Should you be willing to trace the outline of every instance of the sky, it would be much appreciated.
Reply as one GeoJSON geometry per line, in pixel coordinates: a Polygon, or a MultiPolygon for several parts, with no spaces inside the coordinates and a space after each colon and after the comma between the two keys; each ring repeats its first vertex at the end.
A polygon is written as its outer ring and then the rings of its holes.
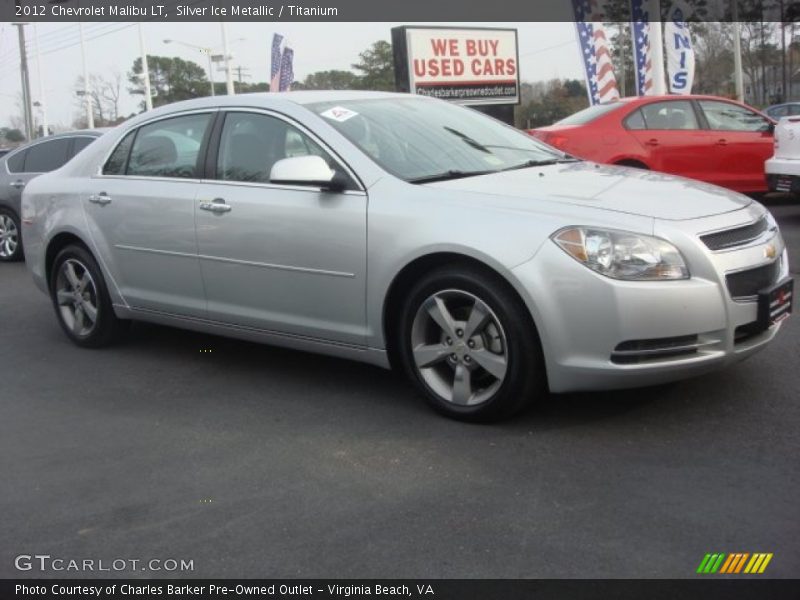
{"type": "MultiPolygon", "coordinates": [[[[380,38],[390,42],[390,28],[399,25],[418,25],[422,23],[358,23],[228,22],[227,33],[234,67],[241,65],[252,76],[245,81],[269,81],[269,50],[273,33],[283,34],[295,52],[294,69],[296,80],[302,80],[311,72],[334,69],[349,70],[358,59],[358,54],[380,38]]],[[[78,23],[39,23],[36,27],[40,46],[43,89],[41,93],[34,44],[34,27],[26,26],[32,98],[35,102],[44,96],[49,124],[68,129],[78,110],[75,93],[75,81],[82,73],[78,23]]],[[[522,81],[538,81],[556,78],[583,78],[573,22],[546,23],[489,23],[494,27],[518,28],[520,73],[522,81]]],[[[127,89],[127,74],[139,52],[138,27],[130,23],[88,23],[84,25],[88,72],[108,77],[119,72],[127,89]]],[[[189,44],[222,47],[220,23],[143,23],[144,40],[148,54],[174,56],[194,61],[207,69],[207,59],[198,50],[174,43],[167,45],[162,40],[172,39],[189,44]]],[[[0,23],[0,126],[8,126],[12,115],[22,115],[19,106],[20,91],[19,48],[16,28],[9,23],[0,23]]],[[[120,114],[135,112],[142,98],[124,93],[120,114]]],[[[215,82],[225,81],[224,71],[214,73],[215,82]]],[[[479,24],[448,23],[448,26],[475,26],[479,24]]]]}

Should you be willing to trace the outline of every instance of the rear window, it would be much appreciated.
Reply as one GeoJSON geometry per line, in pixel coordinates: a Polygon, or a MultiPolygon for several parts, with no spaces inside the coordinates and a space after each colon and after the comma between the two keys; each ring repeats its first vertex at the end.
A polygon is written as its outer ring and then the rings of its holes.
{"type": "Polygon", "coordinates": [[[624,105],[619,102],[610,102],[608,103],[598,104],[587,108],[567,117],[556,123],[558,125],[581,125],[589,123],[604,115],[622,107],[624,105]]]}
{"type": "Polygon", "coordinates": [[[63,138],[55,140],[44,142],[32,146],[28,149],[24,167],[25,172],[32,173],[44,173],[57,169],[66,163],[68,159],[68,150],[70,143],[69,138],[63,138]]]}

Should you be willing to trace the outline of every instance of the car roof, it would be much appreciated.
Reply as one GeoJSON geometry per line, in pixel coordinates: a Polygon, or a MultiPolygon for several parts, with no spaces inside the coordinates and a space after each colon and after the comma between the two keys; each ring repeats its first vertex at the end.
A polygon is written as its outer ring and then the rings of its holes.
{"type": "Polygon", "coordinates": [[[285,92],[260,92],[241,94],[208,96],[171,103],[137,115],[136,120],[146,115],[150,117],[196,109],[247,106],[251,107],[274,108],[290,105],[305,105],[320,102],[331,102],[413,97],[426,100],[430,99],[419,95],[404,93],[382,92],[347,90],[319,90],[305,91],[285,92]]]}

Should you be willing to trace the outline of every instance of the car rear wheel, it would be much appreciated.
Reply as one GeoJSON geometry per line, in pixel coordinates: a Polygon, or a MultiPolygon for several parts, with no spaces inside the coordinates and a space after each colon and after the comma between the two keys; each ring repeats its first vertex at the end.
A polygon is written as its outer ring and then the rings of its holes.
{"type": "Polygon", "coordinates": [[[17,261],[22,259],[23,253],[19,221],[15,214],[8,210],[0,209],[0,262],[8,262],[17,261]]]}
{"type": "Polygon", "coordinates": [[[464,267],[456,269],[438,270],[426,276],[414,286],[407,300],[400,324],[401,358],[407,374],[435,410],[452,418],[473,421],[490,421],[510,416],[525,408],[545,391],[545,376],[537,332],[526,308],[501,279],[478,269],[464,267]]]}
{"type": "Polygon", "coordinates": [[[67,335],[75,344],[84,347],[101,347],[109,344],[119,337],[126,323],[116,317],[102,274],[94,258],[83,246],[71,245],[66,247],[56,256],[51,273],[50,282],[51,298],[60,324],[67,335]]]}

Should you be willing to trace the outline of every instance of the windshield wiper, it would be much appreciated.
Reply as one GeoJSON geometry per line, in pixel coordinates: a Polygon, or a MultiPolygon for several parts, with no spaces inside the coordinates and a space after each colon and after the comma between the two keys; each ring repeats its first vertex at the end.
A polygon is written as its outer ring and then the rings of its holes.
{"type": "Polygon", "coordinates": [[[407,182],[417,184],[430,183],[457,179],[488,174],[498,172],[495,170],[478,170],[472,171],[452,170],[439,173],[410,179],[407,182]]]}
{"type": "Polygon", "coordinates": [[[502,169],[502,171],[506,171],[552,165],[565,163],[580,162],[579,159],[568,157],[563,157],[561,158],[546,159],[540,160],[529,160],[513,166],[502,169]]]}
{"type": "Polygon", "coordinates": [[[447,126],[443,126],[445,130],[455,135],[470,146],[482,152],[490,154],[493,153],[488,149],[489,147],[477,141],[463,133],[453,128],[447,126]]]}

